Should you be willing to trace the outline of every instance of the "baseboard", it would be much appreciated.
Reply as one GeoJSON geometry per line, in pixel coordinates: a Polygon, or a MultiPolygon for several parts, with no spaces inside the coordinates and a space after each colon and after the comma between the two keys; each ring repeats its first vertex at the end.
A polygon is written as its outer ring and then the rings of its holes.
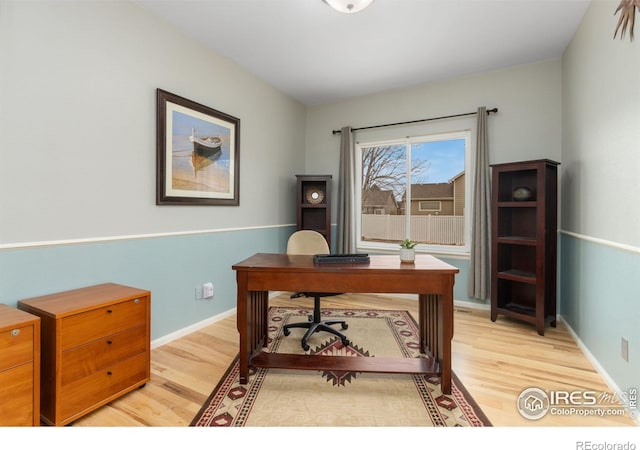
{"type": "MultiPolygon", "coordinates": [[[[217,322],[233,315],[236,314],[236,308],[233,308],[199,322],[193,324],[181,329],[151,341],[151,349],[153,349],[169,343],[175,340],[197,331],[207,326],[217,322]]],[[[269,299],[273,298],[283,293],[279,291],[269,292],[269,299]]]]}
{"type": "MultiPolygon", "coordinates": [[[[490,311],[490,304],[483,304],[470,301],[466,300],[454,300],[454,307],[461,308],[482,310],[485,311],[490,311]]],[[[377,296],[392,297],[418,301],[418,294],[370,294],[377,296]]]]}
{"type": "MultiPolygon", "coordinates": [[[[579,348],[595,369],[603,378],[611,390],[616,393],[620,397],[624,393],[602,366],[593,354],[589,351],[588,347],[584,344],[566,320],[563,320],[562,316],[558,314],[558,319],[562,321],[577,344],[579,348]]],[[[636,426],[640,426],[640,417],[636,417],[631,419],[635,422],[636,426]]]]}
{"type": "Polygon", "coordinates": [[[153,349],[169,343],[175,340],[197,331],[207,326],[231,316],[236,313],[236,308],[234,308],[208,318],[202,321],[198,322],[176,331],[151,341],[151,349],[153,349]]]}
{"type": "Polygon", "coordinates": [[[485,311],[490,311],[490,304],[483,304],[469,301],[459,300],[455,300],[454,298],[454,307],[463,308],[473,309],[485,311]]]}

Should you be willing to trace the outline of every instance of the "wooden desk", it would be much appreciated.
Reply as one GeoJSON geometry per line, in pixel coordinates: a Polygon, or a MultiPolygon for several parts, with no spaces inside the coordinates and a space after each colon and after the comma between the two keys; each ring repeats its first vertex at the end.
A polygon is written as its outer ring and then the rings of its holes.
{"type": "Polygon", "coordinates": [[[417,255],[415,264],[401,264],[398,255],[373,255],[369,264],[313,264],[313,256],[258,253],[232,266],[237,278],[237,325],[240,336],[240,383],[246,384],[249,377],[249,368],[254,367],[389,373],[440,374],[443,393],[451,394],[451,342],[453,335],[453,290],[455,275],[460,270],[429,255],[417,255]],[[291,291],[357,293],[406,293],[419,295],[419,312],[420,350],[429,358],[361,358],[267,353],[262,351],[267,343],[268,291],[291,291]]]}

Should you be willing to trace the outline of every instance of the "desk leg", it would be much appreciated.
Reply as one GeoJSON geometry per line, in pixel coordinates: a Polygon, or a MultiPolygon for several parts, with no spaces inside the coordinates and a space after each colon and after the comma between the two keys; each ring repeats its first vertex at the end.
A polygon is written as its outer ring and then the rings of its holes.
{"type": "Polygon", "coordinates": [[[250,303],[247,290],[247,273],[238,271],[237,276],[237,327],[239,334],[239,380],[242,385],[248,383],[249,361],[252,352],[250,346],[252,331],[250,326],[252,319],[250,316],[251,308],[249,307],[250,303]]]}
{"type": "Polygon", "coordinates": [[[454,333],[453,290],[454,280],[452,276],[450,282],[450,287],[440,296],[439,321],[440,325],[439,329],[441,334],[441,372],[442,370],[441,382],[442,392],[445,394],[451,394],[452,362],[452,350],[451,346],[454,333]]]}
{"type": "Polygon", "coordinates": [[[439,362],[441,374],[441,382],[443,393],[447,394],[451,394],[451,342],[453,335],[453,303],[452,293],[447,295],[427,294],[419,294],[419,319],[420,341],[420,351],[429,355],[439,362]]]}
{"type": "Polygon", "coordinates": [[[252,357],[259,352],[267,345],[268,319],[268,291],[247,291],[246,286],[246,273],[242,277],[239,272],[237,278],[238,288],[237,311],[237,327],[240,335],[239,356],[239,380],[241,384],[246,384],[249,380],[249,369],[252,357]]]}
{"type": "Polygon", "coordinates": [[[438,296],[431,294],[419,294],[419,321],[420,343],[420,352],[431,356],[439,360],[439,356],[438,352],[439,348],[438,331],[438,296]]]}

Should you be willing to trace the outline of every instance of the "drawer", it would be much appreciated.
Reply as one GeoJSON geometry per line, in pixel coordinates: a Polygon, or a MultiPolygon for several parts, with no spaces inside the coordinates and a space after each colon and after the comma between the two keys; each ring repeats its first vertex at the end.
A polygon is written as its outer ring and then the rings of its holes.
{"type": "Polygon", "coordinates": [[[142,297],[137,299],[127,301],[107,306],[65,317],[60,322],[60,337],[62,350],[74,347],[118,332],[126,329],[147,323],[149,298],[142,297]]]}
{"type": "Polygon", "coordinates": [[[59,418],[62,423],[73,416],[79,417],[96,408],[107,403],[116,397],[123,391],[130,388],[138,383],[143,384],[149,380],[149,361],[147,352],[135,356],[91,375],[61,387],[59,401],[59,418]]]}
{"type": "Polygon", "coordinates": [[[34,368],[33,363],[28,363],[0,373],[0,426],[34,426],[34,388],[34,368]]]}
{"type": "Polygon", "coordinates": [[[143,325],[120,332],[62,352],[62,386],[79,379],[104,369],[117,362],[146,351],[148,343],[147,325],[143,325]]]}
{"type": "Polygon", "coordinates": [[[11,329],[6,329],[0,333],[0,347],[2,356],[0,359],[0,371],[20,365],[33,360],[33,326],[29,326],[19,327],[11,329]]]}

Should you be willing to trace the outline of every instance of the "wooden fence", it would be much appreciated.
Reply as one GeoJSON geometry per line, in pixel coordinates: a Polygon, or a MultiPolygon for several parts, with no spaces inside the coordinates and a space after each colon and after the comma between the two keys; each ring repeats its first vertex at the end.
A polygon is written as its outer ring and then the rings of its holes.
{"type": "MultiPolygon", "coordinates": [[[[445,245],[464,245],[464,216],[427,215],[411,216],[410,223],[411,239],[419,243],[445,245]]],[[[395,242],[403,240],[406,236],[407,217],[402,215],[384,215],[362,214],[362,239],[370,241],[384,241],[395,242]]]]}

